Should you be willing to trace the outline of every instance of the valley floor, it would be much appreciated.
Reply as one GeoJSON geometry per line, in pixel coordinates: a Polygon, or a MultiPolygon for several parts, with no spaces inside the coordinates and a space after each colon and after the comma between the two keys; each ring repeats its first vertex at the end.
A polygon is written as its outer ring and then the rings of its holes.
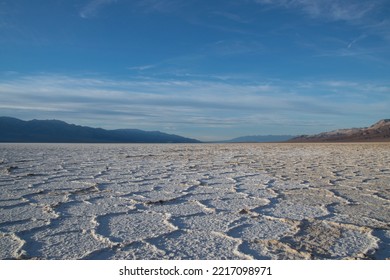
{"type": "Polygon", "coordinates": [[[0,144],[0,259],[275,259],[390,259],[390,143],[345,143],[337,144],[130,144],[117,145],[105,144],[0,144]]]}

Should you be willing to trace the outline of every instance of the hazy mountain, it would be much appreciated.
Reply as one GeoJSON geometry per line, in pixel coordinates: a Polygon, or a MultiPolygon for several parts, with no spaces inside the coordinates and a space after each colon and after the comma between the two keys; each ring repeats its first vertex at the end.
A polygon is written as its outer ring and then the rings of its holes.
{"type": "Polygon", "coordinates": [[[198,143],[198,140],[187,138],[176,135],[163,133],[158,131],[146,131],[135,129],[127,129],[107,130],[99,128],[94,128],[76,125],[57,120],[39,120],[23,121],[15,118],[5,117],[0,117],[0,142],[17,142],[72,143],[198,143]]]}
{"type": "Polygon", "coordinates": [[[390,119],[385,119],[376,123],[369,127],[360,128],[342,129],[322,133],[314,135],[303,135],[293,138],[287,142],[361,142],[371,142],[390,141],[390,119]]]}
{"type": "Polygon", "coordinates": [[[251,143],[260,142],[281,142],[286,141],[290,139],[295,137],[296,136],[288,135],[254,135],[252,136],[244,136],[225,141],[223,142],[234,143],[243,143],[247,142],[251,143]]]}

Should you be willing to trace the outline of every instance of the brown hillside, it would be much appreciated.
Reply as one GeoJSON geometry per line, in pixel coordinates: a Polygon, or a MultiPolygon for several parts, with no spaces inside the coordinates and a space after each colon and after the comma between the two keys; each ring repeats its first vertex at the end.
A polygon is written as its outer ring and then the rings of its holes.
{"type": "Polygon", "coordinates": [[[318,134],[314,135],[305,135],[299,136],[289,140],[288,142],[373,142],[390,141],[390,119],[383,119],[369,127],[363,128],[342,129],[318,134]]]}

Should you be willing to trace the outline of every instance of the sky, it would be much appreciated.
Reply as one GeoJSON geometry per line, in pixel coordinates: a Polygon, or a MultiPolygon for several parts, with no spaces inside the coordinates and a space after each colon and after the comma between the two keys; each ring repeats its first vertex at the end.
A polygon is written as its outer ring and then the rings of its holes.
{"type": "Polygon", "coordinates": [[[25,120],[38,119],[57,119],[76,124],[109,129],[130,128],[161,131],[202,140],[220,140],[249,135],[290,135],[311,134],[342,128],[369,126],[379,120],[390,117],[390,0],[136,0],[0,0],[0,116],[10,116],[25,120]]]}

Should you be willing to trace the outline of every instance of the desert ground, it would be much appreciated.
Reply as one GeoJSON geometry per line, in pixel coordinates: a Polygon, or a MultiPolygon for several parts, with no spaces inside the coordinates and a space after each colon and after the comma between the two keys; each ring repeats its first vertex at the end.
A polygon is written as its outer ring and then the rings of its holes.
{"type": "Polygon", "coordinates": [[[0,259],[256,259],[390,259],[390,143],[296,144],[270,144],[125,144],[121,145],[99,144],[0,144],[0,259]]]}

